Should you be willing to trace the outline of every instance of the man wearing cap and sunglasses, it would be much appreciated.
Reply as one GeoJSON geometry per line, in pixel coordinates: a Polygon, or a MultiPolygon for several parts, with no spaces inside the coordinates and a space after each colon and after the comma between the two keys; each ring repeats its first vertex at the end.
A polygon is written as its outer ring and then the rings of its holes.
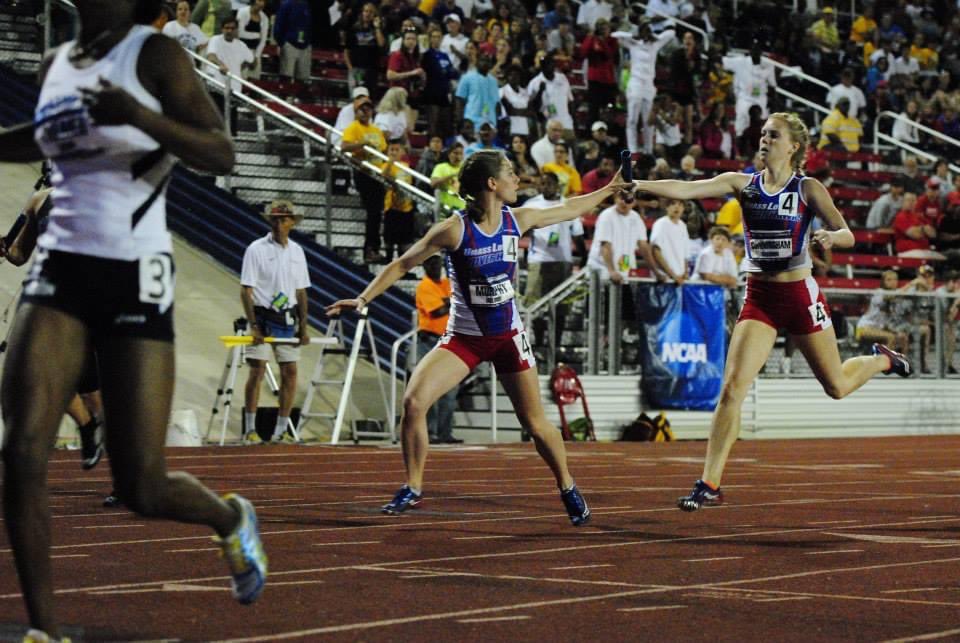
{"type": "Polygon", "coordinates": [[[242,435],[244,442],[256,441],[256,414],[260,390],[270,350],[263,337],[299,338],[299,344],[272,344],[280,368],[280,390],[278,415],[271,441],[283,440],[297,387],[297,365],[300,355],[299,346],[309,344],[306,289],[311,285],[304,252],[301,246],[289,238],[290,230],[303,219],[303,214],[295,214],[291,201],[275,200],[265,209],[264,217],[270,224],[271,232],[250,244],[244,254],[241,277],[241,300],[254,344],[245,351],[250,370],[245,389],[244,422],[242,435]]]}

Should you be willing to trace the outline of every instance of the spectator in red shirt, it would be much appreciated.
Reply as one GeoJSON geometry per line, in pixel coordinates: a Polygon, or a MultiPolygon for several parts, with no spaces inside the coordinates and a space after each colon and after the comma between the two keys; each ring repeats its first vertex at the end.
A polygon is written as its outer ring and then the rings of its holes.
{"type": "Polygon", "coordinates": [[[390,54],[388,59],[387,78],[390,87],[401,87],[407,90],[408,98],[408,104],[415,108],[418,106],[418,99],[426,77],[426,72],[420,65],[420,54],[418,42],[418,34],[416,28],[408,28],[404,30],[400,49],[390,54]]]}
{"type": "Polygon", "coordinates": [[[941,206],[941,195],[940,188],[941,182],[938,177],[931,177],[926,181],[925,188],[925,193],[918,198],[915,209],[926,216],[934,225],[938,224],[943,215],[943,210],[941,206]]]}
{"type": "Polygon", "coordinates": [[[934,251],[931,247],[930,240],[936,238],[937,233],[935,225],[936,221],[928,219],[923,212],[916,209],[917,200],[915,194],[911,192],[904,193],[902,209],[898,212],[893,221],[894,237],[895,248],[898,256],[905,257],[936,259],[944,259],[943,255],[934,251]]]}
{"type": "Polygon", "coordinates": [[[602,188],[608,184],[612,179],[618,162],[612,157],[605,156],[601,158],[598,167],[586,173],[582,179],[582,185],[584,193],[591,192],[602,188]]]}
{"type": "Polygon", "coordinates": [[[591,122],[596,120],[602,108],[615,102],[617,91],[615,72],[615,67],[618,61],[619,49],[617,41],[610,36],[610,24],[605,18],[599,18],[596,23],[594,31],[590,31],[581,43],[579,52],[581,57],[588,61],[588,71],[587,76],[588,84],[589,118],[591,122]]]}

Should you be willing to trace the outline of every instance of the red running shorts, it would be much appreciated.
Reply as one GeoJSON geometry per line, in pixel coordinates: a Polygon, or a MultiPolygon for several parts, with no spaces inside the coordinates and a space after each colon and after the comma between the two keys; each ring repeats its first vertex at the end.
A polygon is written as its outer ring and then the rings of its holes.
{"type": "Polygon", "coordinates": [[[464,362],[471,371],[482,362],[488,361],[492,363],[498,373],[514,373],[523,371],[535,366],[536,361],[525,330],[515,330],[509,333],[490,336],[476,336],[457,333],[445,333],[438,343],[438,347],[452,352],[464,362]]]}
{"type": "Polygon", "coordinates": [[[794,335],[807,335],[833,327],[830,312],[825,298],[813,276],[804,279],[792,282],[770,282],[747,278],[745,301],[737,321],[755,320],[766,324],[778,330],[783,329],[794,335]]]}

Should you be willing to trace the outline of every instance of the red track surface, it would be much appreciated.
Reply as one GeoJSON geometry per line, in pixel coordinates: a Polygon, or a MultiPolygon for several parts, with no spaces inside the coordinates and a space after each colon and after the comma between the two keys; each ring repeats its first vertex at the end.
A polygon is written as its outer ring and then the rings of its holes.
{"type": "MultiPolygon", "coordinates": [[[[819,641],[960,639],[960,514],[956,482],[960,476],[960,436],[891,439],[739,442],[724,483],[728,504],[688,515],[672,506],[699,474],[704,444],[573,444],[570,465],[594,512],[592,524],[579,529],[569,526],[548,471],[530,445],[433,451],[428,464],[427,499],[420,509],[399,517],[382,516],[378,510],[400,483],[402,465],[396,449],[299,447],[170,450],[170,466],[192,472],[219,491],[237,490],[256,504],[271,565],[268,587],[257,605],[242,608],[231,600],[225,571],[205,528],[142,520],[125,511],[100,507],[109,485],[107,465],[82,473],[76,453],[57,453],[51,471],[59,613],[68,630],[86,640],[254,640],[309,639],[425,641],[592,640],[819,641]]],[[[0,619],[7,633],[20,631],[25,619],[8,545],[0,539],[0,619]]]]}

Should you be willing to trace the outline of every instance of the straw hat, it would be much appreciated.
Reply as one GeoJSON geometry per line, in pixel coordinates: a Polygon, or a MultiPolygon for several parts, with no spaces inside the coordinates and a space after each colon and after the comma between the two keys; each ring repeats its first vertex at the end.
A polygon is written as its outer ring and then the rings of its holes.
{"type": "Polygon", "coordinates": [[[304,215],[295,211],[294,205],[291,201],[283,199],[279,199],[271,202],[267,205],[263,213],[264,219],[270,222],[273,216],[287,216],[291,215],[295,217],[296,223],[300,223],[303,219],[304,215]]]}

